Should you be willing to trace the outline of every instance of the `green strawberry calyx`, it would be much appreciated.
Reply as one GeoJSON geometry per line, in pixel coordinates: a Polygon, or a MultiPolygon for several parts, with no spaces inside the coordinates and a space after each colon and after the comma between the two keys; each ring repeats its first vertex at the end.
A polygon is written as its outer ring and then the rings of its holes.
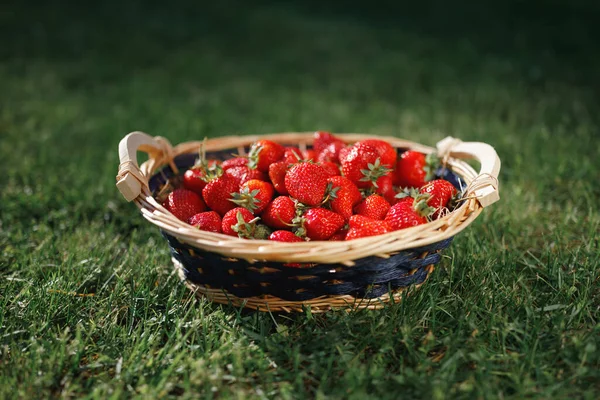
{"type": "Polygon", "coordinates": [[[262,224],[256,224],[256,225],[253,237],[255,239],[264,240],[268,239],[272,232],[272,229],[267,226],[268,225],[262,224]]]}
{"type": "Polygon", "coordinates": [[[248,168],[252,169],[256,169],[258,165],[259,157],[259,155],[263,149],[263,146],[259,145],[257,146],[252,146],[248,155],[248,165],[247,163],[248,168]]]}
{"type": "Polygon", "coordinates": [[[403,188],[400,192],[395,195],[395,198],[402,199],[407,197],[411,197],[415,200],[420,194],[420,193],[417,189],[413,188],[403,188]]]}
{"type": "Polygon", "coordinates": [[[250,221],[246,222],[241,214],[238,210],[236,217],[237,219],[237,223],[231,226],[232,230],[238,234],[238,237],[248,239],[254,238],[256,227],[257,226],[256,222],[261,219],[258,216],[250,221]]]}
{"type": "Polygon", "coordinates": [[[326,189],[324,198],[322,202],[321,203],[322,206],[329,207],[331,202],[332,201],[338,197],[337,191],[338,192],[340,188],[340,186],[336,186],[334,187],[332,182],[328,182],[326,189]]]}
{"type": "Polygon", "coordinates": [[[404,189],[394,197],[401,199],[409,197],[413,198],[413,208],[417,214],[423,217],[428,218],[435,213],[436,209],[428,205],[431,195],[427,193],[420,193],[416,188],[412,188],[408,189],[404,189]]]}
{"type": "Polygon", "coordinates": [[[248,187],[244,187],[237,193],[231,193],[232,198],[228,199],[230,201],[238,205],[247,209],[253,213],[258,208],[261,201],[257,197],[260,192],[259,188],[251,191],[248,187]]]}
{"type": "Polygon", "coordinates": [[[436,209],[433,207],[429,206],[427,202],[428,202],[431,197],[429,194],[420,194],[414,201],[413,208],[417,214],[423,217],[428,218],[435,213],[436,209]]]}
{"type": "Polygon", "coordinates": [[[306,236],[306,230],[305,226],[306,222],[306,217],[305,219],[304,214],[310,207],[307,206],[295,200],[295,204],[296,212],[295,217],[291,220],[292,224],[290,225],[295,235],[303,239],[308,240],[306,236]]]}
{"type": "Polygon", "coordinates": [[[209,165],[206,156],[206,151],[204,146],[206,139],[200,144],[198,152],[198,158],[194,164],[190,169],[193,169],[202,171],[201,179],[206,182],[209,182],[223,175],[223,170],[221,166],[216,163],[209,165]]]}
{"type": "Polygon", "coordinates": [[[300,217],[310,208],[309,206],[302,203],[295,199],[292,201],[294,202],[295,210],[295,215],[296,217],[300,217]]]}
{"type": "Polygon", "coordinates": [[[291,228],[292,232],[297,236],[305,240],[309,240],[306,237],[306,231],[305,227],[306,219],[303,215],[310,207],[294,199],[295,209],[295,215],[291,222],[292,223],[285,223],[278,214],[278,217],[283,224],[291,228]]]}
{"type": "Polygon", "coordinates": [[[425,181],[427,182],[432,180],[435,176],[435,172],[439,167],[441,165],[441,161],[436,153],[430,153],[425,157],[426,165],[422,168],[426,173],[425,181]]]}
{"type": "Polygon", "coordinates": [[[381,177],[386,175],[392,170],[381,164],[380,158],[377,158],[375,162],[367,165],[368,169],[362,169],[360,170],[363,176],[360,181],[368,182],[372,182],[373,186],[377,188],[377,180],[381,177]]]}

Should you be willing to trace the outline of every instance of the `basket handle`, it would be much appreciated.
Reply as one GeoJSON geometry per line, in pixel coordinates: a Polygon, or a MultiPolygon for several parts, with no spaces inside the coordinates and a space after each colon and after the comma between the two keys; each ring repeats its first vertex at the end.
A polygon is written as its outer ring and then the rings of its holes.
{"type": "Polygon", "coordinates": [[[451,137],[447,137],[437,143],[438,154],[442,159],[449,156],[462,159],[476,159],[480,164],[480,170],[477,176],[469,185],[474,195],[482,207],[486,207],[494,203],[499,200],[499,196],[498,177],[501,165],[500,159],[497,153],[493,147],[485,143],[477,142],[462,142],[461,140],[451,137]]]}
{"type": "Polygon", "coordinates": [[[119,142],[119,155],[120,163],[117,178],[116,186],[126,200],[131,201],[138,197],[142,191],[142,187],[148,187],[148,178],[140,169],[137,159],[137,152],[142,151],[148,153],[150,159],[163,159],[163,157],[167,157],[170,164],[174,164],[172,161],[172,146],[167,140],[161,137],[154,137],[142,132],[136,131],[128,134],[119,142]]]}

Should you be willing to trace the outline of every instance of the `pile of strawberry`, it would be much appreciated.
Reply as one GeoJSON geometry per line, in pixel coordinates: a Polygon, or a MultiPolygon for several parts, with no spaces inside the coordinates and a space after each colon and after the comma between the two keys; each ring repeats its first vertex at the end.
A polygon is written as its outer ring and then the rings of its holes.
{"type": "Polygon", "coordinates": [[[406,151],[400,154],[386,141],[374,139],[363,140],[349,145],[328,132],[316,132],[312,149],[303,151],[267,140],[260,140],[252,144],[248,156],[231,158],[225,161],[209,160],[201,153],[198,162],[183,175],[183,186],[170,192],[163,202],[164,207],[178,218],[200,229],[248,239],[265,239],[287,242],[299,242],[307,240],[348,240],[381,234],[422,224],[439,217],[450,208],[458,193],[451,183],[442,179],[431,180],[438,163],[436,159],[415,151],[406,151]]]}

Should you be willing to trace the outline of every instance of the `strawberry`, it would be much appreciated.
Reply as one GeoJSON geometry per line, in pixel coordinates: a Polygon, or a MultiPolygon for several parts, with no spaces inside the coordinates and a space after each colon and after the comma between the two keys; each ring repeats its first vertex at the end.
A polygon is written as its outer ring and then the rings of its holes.
{"type": "Polygon", "coordinates": [[[303,160],[308,161],[316,161],[317,157],[317,154],[315,150],[313,149],[308,149],[302,152],[303,158],[303,160]]]}
{"type": "Polygon", "coordinates": [[[325,147],[322,151],[318,153],[317,161],[319,162],[330,161],[335,163],[339,162],[339,153],[341,149],[346,147],[346,144],[342,141],[338,139],[335,139],[325,147]]]}
{"type": "Polygon", "coordinates": [[[200,196],[194,192],[186,189],[177,189],[170,193],[163,205],[169,211],[176,217],[181,220],[187,222],[189,218],[198,213],[200,213],[206,210],[206,205],[200,196]]]}
{"type": "Polygon", "coordinates": [[[354,209],[357,215],[361,215],[375,220],[383,220],[391,207],[388,201],[380,195],[374,194],[369,196],[357,205],[354,209]]]}
{"type": "Polygon", "coordinates": [[[202,144],[199,151],[199,157],[193,166],[184,173],[183,180],[183,184],[184,188],[195,192],[200,195],[207,182],[221,175],[223,170],[218,160],[206,160],[206,155],[202,144]]]}
{"type": "Polygon", "coordinates": [[[328,175],[326,170],[320,165],[309,162],[302,162],[293,165],[287,172],[285,176],[285,186],[291,196],[295,198],[300,202],[307,205],[315,206],[321,203],[326,192],[328,175]]]}
{"type": "Polygon", "coordinates": [[[444,213],[453,197],[457,195],[457,189],[449,182],[442,179],[437,179],[429,182],[420,189],[420,193],[426,193],[431,196],[427,203],[430,207],[437,209],[433,215],[433,218],[437,218],[444,213]]]}
{"type": "Polygon", "coordinates": [[[204,169],[196,168],[186,170],[183,176],[183,184],[184,188],[192,191],[198,194],[202,194],[202,190],[206,185],[204,169]]]}
{"type": "Polygon", "coordinates": [[[336,232],[342,228],[345,222],[344,217],[332,211],[322,208],[310,208],[300,217],[295,219],[295,222],[299,224],[296,234],[302,237],[305,236],[313,240],[327,240],[336,232]]]}
{"type": "Polygon", "coordinates": [[[362,215],[353,215],[349,221],[349,229],[347,234],[345,240],[349,240],[378,235],[391,232],[392,228],[388,222],[383,220],[375,220],[362,215]]]}
{"type": "Polygon", "coordinates": [[[250,211],[242,207],[238,207],[230,210],[222,217],[222,233],[232,236],[249,239],[253,237],[256,226],[256,222],[259,218],[255,217],[250,211]]]}
{"type": "Polygon", "coordinates": [[[192,225],[201,230],[219,233],[223,232],[222,231],[222,222],[221,218],[217,212],[213,211],[206,212],[202,212],[194,215],[188,221],[189,224],[192,225]]]}
{"type": "Polygon", "coordinates": [[[435,155],[431,154],[426,157],[425,155],[416,151],[408,150],[401,154],[397,161],[393,179],[393,184],[404,188],[408,188],[412,187],[419,188],[432,178],[439,161],[435,155]]]}
{"type": "Polygon", "coordinates": [[[269,236],[269,240],[283,242],[300,242],[304,241],[303,239],[297,236],[293,233],[289,231],[283,230],[277,230],[279,231],[275,231],[269,236]]]}
{"type": "Polygon", "coordinates": [[[386,141],[378,139],[366,139],[368,140],[363,140],[357,143],[363,143],[371,146],[375,148],[380,158],[382,165],[390,169],[394,168],[396,164],[397,157],[397,153],[394,147],[386,141]]]}
{"type": "Polygon", "coordinates": [[[253,179],[241,185],[239,192],[232,195],[233,198],[230,200],[238,206],[244,207],[254,214],[258,214],[264,210],[271,201],[274,194],[274,188],[270,183],[259,180],[253,179]]]}
{"type": "Polygon", "coordinates": [[[325,161],[319,164],[326,170],[328,175],[331,177],[332,176],[339,176],[340,174],[340,169],[337,164],[330,161],[325,161]]]}
{"type": "Polygon", "coordinates": [[[333,211],[343,216],[347,220],[353,213],[353,207],[361,201],[362,197],[360,192],[354,183],[344,176],[335,176],[329,178],[330,188],[329,195],[330,199],[329,203],[333,211]]]}
{"type": "Polygon", "coordinates": [[[251,169],[247,166],[237,166],[235,167],[231,167],[224,171],[226,175],[229,175],[237,180],[239,185],[241,185],[250,180],[254,179],[263,181],[267,181],[268,179],[266,174],[256,169],[251,169]]]}
{"type": "Polygon", "coordinates": [[[339,230],[334,234],[334,235],[330,237],[329,241],[344,241],[348,232],[348,229],[343,229],[343,228],[339,230]]]}
{"type": "Polygon", "coordinates": [[[434,209],[433,209],[427,205],[428,195],[421,195],[416,198],[406,197],[402,199],[392,206],[386,215],[385,220],[389,223],[393,230],[397,230],[419,225],[427,222],[427,217],[433,213],[434,209]]]}
{"type": "Polygon", "coordinates": [[[339,163],[342,164],[349,154],[353,146],[347,146],[339,150],[338,157],[339,163]]]}
{"type": "Polygon", "coordinates": [[[385,175],[378,178],[374,184],[375,188],[375,193],[376,193],[384,197],[390,204],[394,204],[396,201],[395,197],[396,193],[393,187],[392,181],[392,177],[389,175],[385,175]]]}
{"type": "Polygon", "coordinates": [[[374,182],[380,177],[388,173],[389,169],[381,165],[379,155],[376,148],[370,145],[359,142],[353,146],[341,165],[343,174],[360,188],[367,188],[372,187],[374,182]]]}
{"type": "Polygon", "coordinates": [[[232,199],[232,194],[238,192],[239,186],[237,180],[228,174],[225,174],[212,180],[203,189],[202,194],[205,201],[209,208],[221,215],[225,215],[231,209],[235,208],[235,204],[228,200],[232,199]]]}
{"type": "Polygon", "coordinates": [[[283,161],[284,161],[289,164],[293,164],[303,160],[303,156],[300,150],[296,147],[286,147],[284,152],[283,161]]]}
{"type": "Polygon", "coordinates": [[[289,229],[296,214],[296,209],[294,201],[287,196],[280,196],[275,198],[272,202],[268,204],[262,213],[261,218],[265,224],[275,229],[289,229]]]}
{"type": "Polygon", "coordinates": [[[226,171],[231,168],[236,167],[242,167],[247,166],[248,162],[248,158],[244,157],[236,157],[223,161],[222,165],[221,165],[223,170],[226,171]]]}
{"type": "Polygon", "coordinates": [[[279,161],[283,158],[286,149],[280,144],[267,140],[259,140],[251,146],[248,157],[249,160],[248,165],[251,169],[257,169],[263,172],[268,172],[270,164],[279,161]]]}
{"type": "Polygon", "coordinates": [[[269,178],[267,173],[261,171],[250,169],[248,167],[247,171],[249,171],[244,175],[240,181],[240,184],[243,184],[249,180],[259,180],[263,181],[268,182],[269,178]]]}
{"type": "Polygon", "coordinates": [[[269,167],[269,177],[276,191],[280,194],[285,195],[289,195],[288,191],[285,186],[285,178],[288,168],[288,163],[284,161],[280,161],[272,164],[269,167]]]}
{"type": "Polygon", "coordinates": [[[318,154],[322,152],[329,144],[336,140],[340,140],[335,137],[335,136],[328,132],[324,131],[318,131],[314,133],[313,150],[318,154]]]}

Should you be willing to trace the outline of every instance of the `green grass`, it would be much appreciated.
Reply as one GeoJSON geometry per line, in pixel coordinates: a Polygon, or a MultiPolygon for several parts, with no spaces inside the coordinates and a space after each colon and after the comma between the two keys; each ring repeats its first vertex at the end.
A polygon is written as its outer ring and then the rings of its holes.
{"type": "Polygon", "coordinates": [[[317,1],[283,5],[226,2],[209,7],[175,2],[160,9],[129,2],[102,2],[87,9],[66,5],[6,5],[0,13],[0,187],[0,398],[62,397],[301,398],[597,398],[600,391],[600,189],[600,90],[597,6],[592,2],[469,2],[451,7],[431,1],[409,6],[321,6],[317,1]],[[168,250],[157,229],[121,198],[114,185],[118,142],[128,131],[139,130],[169,138],[173,143],[226,134],[243,134],[315,129],[395,135],[432,145],[447,134],[493,144],[502,158],[501,199],[458,236],[427,284],[400,303],[375,312],[282,315],[249,312],[194,299],[172,272],[168,250]],[[71,293],[93,293],[94,297],[76,297],[71,293]]]}

